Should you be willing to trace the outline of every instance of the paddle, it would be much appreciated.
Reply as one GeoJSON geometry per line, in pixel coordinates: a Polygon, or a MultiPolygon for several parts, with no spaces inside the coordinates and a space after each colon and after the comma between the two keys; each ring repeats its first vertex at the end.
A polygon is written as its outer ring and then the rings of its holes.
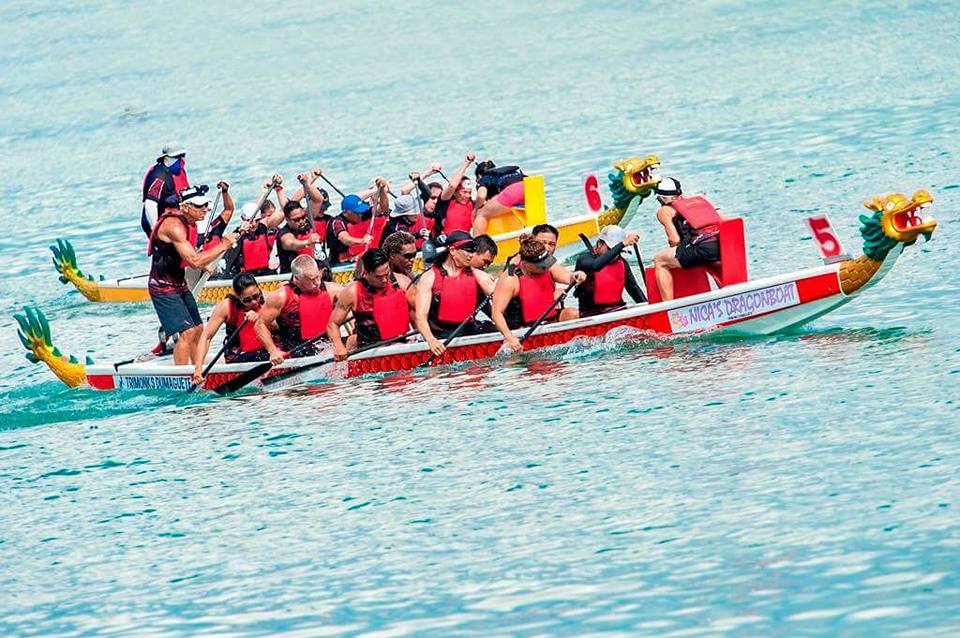
{"type": "MultiPolygon", "coordinates": [[[[486,304],[492,300],[492,294],[485,297],[469,316],[455,328],[443,343],[444,348],[448,347],[452,341],[459,337],[467,325],[486,304]]],[[[429,366],[437,355],[431,352],[431,353],[427,360],[418,367],[425,367],[429,366]]]]}
{"type": "MultiPolygon", "coordinates": [[[[227,337],[222,346],[215,356],[202,372],[202,377],[206,377],[212,368],[224,353],[231,342],[233,342],[240,332],[246,325],[249,320],[245,317],[239,326],[227,337]]],[[[186,392],[189,394],[195,392],[201,385],[194,383],[186,392]]]]}
{"type": "MultiPolygon", "coordinates": [[[[214,391],[222,395],[234,392],[244,387],[257,379],[270,370],[274,365],[268,361],[254,367],[235,378],[215,388],[214,391]]],[[[289,358],[302,351],[307,347],[326,337],[325,332],[306,340],[291,349],[287,356],[289,358]]]]}
{"type": "Polygon", "coordinates": [[[521,344],[545,321],[550,314],[565,298],[576,286],[578,282],[574,281],[567,286],[567,288],[553,302],[519,340],[521,344]]]}
{"type": "Polygon", "coordinates": [[[324,175],[321,172],[320,178],[322,179],[342,197],[342,198],[347,196],[324,175]]]}
{"type": "Polygon", "coordinates": [[[646,296],[649,301],[649,297],[646,286],[645,271],[644,263],[642,258],[638,244],[634,244],[633,248],[639,265],[641,277],[641,281],[643,282],[643,291],[645,298],[646,296]]]}
{"type": "MultiPolygon", "coordinates": [[[[263,381],[263,385],[267,387],[278,383],[292,376],[300,374],[329,364],[335,361],[335,357],[327,357],[329,358],[302,367],[279,373],[263,381]]],[[[384,340],[358,348],[349,354],[347,360],[354,357],[355,355],[403,340],[417,333],[416,329],[390,339],[384,340]]]]}
{"type": "MultiPolygon", "coordinates": [[[[206,271],[199,272],[198,278],[191,284],[189,280],[198,270],[190,268],[185,271],[185,277],[192,294],[196,297],[197,292],[202,289],[208,278],[210,273],[206,271]]],[[[194,247],[198,252],[202,251],[202,248],[207,239],[206,235],[210,229],[210,224],[214,218],[216,210],[219,206],[222,191],[217,188],[217,194],[212,207],[206,218],[206,225],[204,231],[203,240],[200,245],[194,247]]]]}

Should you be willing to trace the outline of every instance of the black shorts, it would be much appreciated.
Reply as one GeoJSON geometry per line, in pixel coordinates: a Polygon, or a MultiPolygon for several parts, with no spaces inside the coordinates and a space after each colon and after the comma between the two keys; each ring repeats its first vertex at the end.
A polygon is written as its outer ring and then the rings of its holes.
{"type": "Polygon", "coordinates": [[[151,300],[160,321],[164,333],[169,337],[203,324],[195,299],[189,291],[151,295],[151,300]]]}
{"type": "Polygon", "coordinates": [[[716,263],[720,260],[719,247],[719,241],[716,239],[710,239],[695,243],[688,243],[680,244],[676,249],[676,257],[682,268],[688,268],[716,263]]]}

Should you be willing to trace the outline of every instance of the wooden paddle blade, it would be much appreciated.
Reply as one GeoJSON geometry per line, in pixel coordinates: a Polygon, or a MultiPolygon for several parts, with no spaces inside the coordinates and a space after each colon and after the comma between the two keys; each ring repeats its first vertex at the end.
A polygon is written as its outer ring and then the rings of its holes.
{"type": "Polygon", "coordinates": [[[215,392],[221,395],[233,393],[259,378],[273,367],[269,361],[256,366],[221,385],[214,388],[215,392]]]}

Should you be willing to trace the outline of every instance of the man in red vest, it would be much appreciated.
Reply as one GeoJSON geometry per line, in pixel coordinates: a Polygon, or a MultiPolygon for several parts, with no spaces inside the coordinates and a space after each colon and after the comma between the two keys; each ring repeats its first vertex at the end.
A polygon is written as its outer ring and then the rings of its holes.
{"type": "Polygon", "coordinates": [[[185,149],[178,144],[172,142],[165,145],[155,163],[145,175],[142,188],[142,203],[141,226],[145,233],[150,236],[154,226],[162,213],[165,200],[169,197],[177,195],[190,186],[185,169],[185,149]]]}
{"type": "Polygon", "coordinates": [[[674,178],[665,176],[655,188],[655,193],[660,204],[657,214],[658,221],[663,225],[670,247],[655,254],[653,258],[657,284],[663,301],[674,300],[674,288],[671,270],[712,264],[720,261],[718,229],[719,215],[705,199],[699,197],[683,198],[680,182],[674,178]]]}

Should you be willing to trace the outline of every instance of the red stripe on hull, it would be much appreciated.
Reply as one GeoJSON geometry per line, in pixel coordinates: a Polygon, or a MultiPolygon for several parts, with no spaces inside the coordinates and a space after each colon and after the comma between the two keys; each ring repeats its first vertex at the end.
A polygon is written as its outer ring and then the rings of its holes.
{"type": "Polygon", "coordinates": [[[116,389],[114,377],[111,375],[87,375],[87,382],[90,387],[97,390],[114,390],[116,389]]]}
{"type": "Polygon", "coordinates": [[[838,272],[831,272],[820,275],[803,279],[797,280],[796,284],[800,301],[801,304],[824,298],[841,292],[839,280],[838,272]]]}

